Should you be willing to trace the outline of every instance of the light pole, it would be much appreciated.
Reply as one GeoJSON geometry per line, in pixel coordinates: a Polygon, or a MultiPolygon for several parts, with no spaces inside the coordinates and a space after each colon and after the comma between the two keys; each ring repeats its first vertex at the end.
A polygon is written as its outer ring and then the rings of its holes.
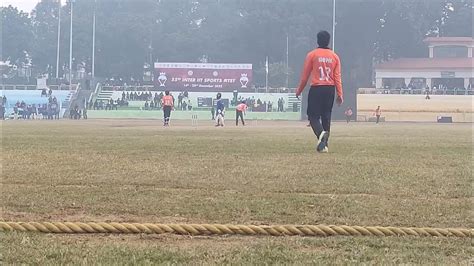
{"type": "Polygon", "coordinates": [[[93,28],[92,45],[92,70],[91,72],[92,78],[94,81],[95,75],[95,44],[96,26],[96,6],[97,0],[94,1],[93,19],[93,28]]]}
{"type": "Polygon", "coordinates": [[[267,55],[266,59],[265,68],[266,71],[265,82],[266,93],[268,93],[268,84],[269,68],[269,60],[267,55]]]}
{"type": "Polygon", "coordinates": [[[333,26],[332,31],[332,46],[333,52],[335,49],[335,36],[336,20],[336,0],[333,0],[333,17],[332,28],[333,26]]]}
{"type": "Polygon", "coordinates": [[[60,52],[60,40],[61,22],[61,0],[58,0],[58,24],[57,45],[57,49],[56,68],[56,79],[60,78],[59,77],[59,70],[60,52]]]}
{"type": "Polygon", "coordinates": [[[72,46],[73,48],[72,44],[73,40],[72,41],[73,35],[73,4],[75,0],[70,0],[70,6],[71,4],[70,11],[70,37],[69,56],[69,90],[72,90],[72,46]]]}
{"type": "Polygon", "coordinates": [[[286,86],[288,90],[289,88],[289,33],[287,33],[286,48],[286,86]]]}

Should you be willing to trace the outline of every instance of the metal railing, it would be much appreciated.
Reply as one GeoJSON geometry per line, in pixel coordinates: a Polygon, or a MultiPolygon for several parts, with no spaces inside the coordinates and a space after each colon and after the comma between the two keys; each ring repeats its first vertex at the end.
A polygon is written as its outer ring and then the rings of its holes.
{"type": "MultiPolygon", "coordinates": [[[[0,89],[3,90],[38,90],[38,89],[37,85],[14,85],[4,84],[0,84],[0,89]]],[[[61,90],[65,91],[69,90],[69,86],[67,85],[47,85],[48,89],[55,90],[61,90]]]]}
{"type": "MultiPolygon", "coordinates": [[[[426,94],[426,89],[399,89],[401,88],[393,89],[389,89],[363,88],[358,88],[358,94],[403,94],[422,95],[426,94]]],[[[452,89],[442,89],[430,90],[429,94],[432,95],[474,95],[474,89],[454,88],[452,89]]]]}
{"type": "MultiPolygon", "coordinates": [[[[154,88],[156,87],[151,85],[133,86],[104,86],[106,85],[102,86],[102,91],[161,91],[164,89],[160,88],[154,88]]],[[[287,88],[283,87],[279,88],[268,88],[268,89],[264,87],[256,87],[253,89],[255,93],[294,93],[296,92],[296,88],[287,88]]],[[[186,90],[187,89],[183,89],[182,91],[186,90]]],[[[189,91],[192,92],[192,90],[189,91]]]]}

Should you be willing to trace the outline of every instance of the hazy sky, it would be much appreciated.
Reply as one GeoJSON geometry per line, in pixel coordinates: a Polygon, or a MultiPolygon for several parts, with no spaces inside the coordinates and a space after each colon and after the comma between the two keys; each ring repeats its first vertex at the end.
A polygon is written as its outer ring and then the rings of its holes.
{"type": "Polygon", "coordinates": [[[11,5],[18,8],[19,9],[24,11],[30,13],[32,10],[40,0],[0,0],[1,6],[7,6],[11,5]]]}

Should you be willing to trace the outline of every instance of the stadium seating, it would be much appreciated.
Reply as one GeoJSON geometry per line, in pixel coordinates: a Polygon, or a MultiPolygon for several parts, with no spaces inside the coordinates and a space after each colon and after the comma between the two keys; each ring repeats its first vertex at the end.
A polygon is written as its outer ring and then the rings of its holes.
{"type": "MultiPolygon", "coordinates": [[[[6,96],[7,98],[6,109],[6,113],[11,112],[15,104],[19,101],[19,102],[23,101],[27,104],[44,104],[48,103],[48,97],[41,97],[41,90],[2,90],[1,97],[6,96]]],[[[55,90],[57,91],[53,91],[52,96],[56,97],[58,101],[62,106],[67,106],[74,92],[68,91],[59,91],[55,90]]]]}

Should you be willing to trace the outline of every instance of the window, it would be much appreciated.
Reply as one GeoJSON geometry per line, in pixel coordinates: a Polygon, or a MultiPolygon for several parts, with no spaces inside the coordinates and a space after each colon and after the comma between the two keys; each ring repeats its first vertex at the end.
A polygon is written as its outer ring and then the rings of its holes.
{"type": "Polygon", "coordinates": [[[434,58],[467,58],[468,56],[468,48],[463,46],[440,46],[438,47],[434,47],[434,58]]]}

